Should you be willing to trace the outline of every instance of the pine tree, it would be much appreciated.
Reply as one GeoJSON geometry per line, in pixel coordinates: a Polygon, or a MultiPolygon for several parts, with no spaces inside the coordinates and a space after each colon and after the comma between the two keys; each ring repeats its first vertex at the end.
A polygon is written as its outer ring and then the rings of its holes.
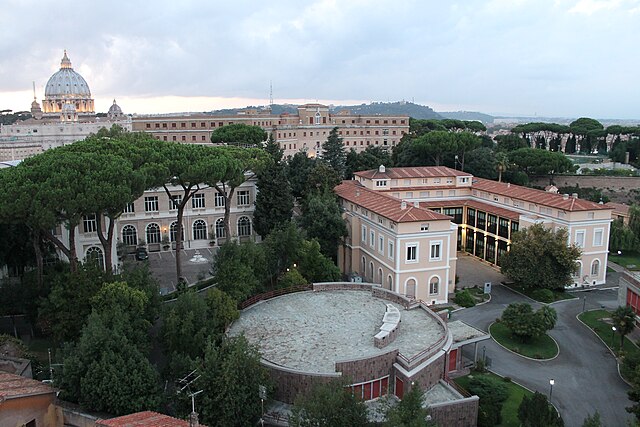
{"type": "Polygon", "coordinates": [[[344,179],[346,171],[346,155],[342,139],[338,133],[338,127],[334,127],[330,133],[327,140],[322,145],[322,161],[326,163],[337,172],[340,179],[344,179]]]}

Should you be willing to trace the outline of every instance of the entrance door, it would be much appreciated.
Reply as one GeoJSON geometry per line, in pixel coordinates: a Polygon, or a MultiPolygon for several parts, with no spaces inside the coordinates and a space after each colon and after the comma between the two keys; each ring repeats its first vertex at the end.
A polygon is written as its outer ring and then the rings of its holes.
{"type": "Polygon", "coordinates": [[[449,367],[448,372],[456,371],[457,367],[457,357],[458,349],[454,349],[450,351],[449,356],[449,367]]]}
{"type": "Polygon", "coordinates": [[[395,382],[395,394],[398,398],[402,399],[403,395],[403,381],[400,379],[396,377],[395,382]]]}

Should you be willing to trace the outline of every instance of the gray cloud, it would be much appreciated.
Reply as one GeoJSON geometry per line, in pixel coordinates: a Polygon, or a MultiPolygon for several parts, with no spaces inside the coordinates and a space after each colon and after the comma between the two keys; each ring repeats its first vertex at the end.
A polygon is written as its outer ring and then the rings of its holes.
{"type": "Polygon", "coordinates": [[[33,79],[41,89],[58,65],[65,47],[75,67],[88,81],[95,96],[191,96],[267,98],[270,80],[277,98],[390,100],[409,99],[431,104],[457,105],[461,109],[481,107],[485,112],[630,118],[638,116],[637,101],[640,90],[635,78],[640,62],[637,50],[640,40],[640,2],[636,0],[478,1],[461,2],[368,0],[302,2],[294,0],[268,2],[236,1],[138,1],[84,2],[68,0],[38,2],[13,0],[4,6],[0,21],[4,36],[0,40],[0,93],[28,89],[33,79]]]}

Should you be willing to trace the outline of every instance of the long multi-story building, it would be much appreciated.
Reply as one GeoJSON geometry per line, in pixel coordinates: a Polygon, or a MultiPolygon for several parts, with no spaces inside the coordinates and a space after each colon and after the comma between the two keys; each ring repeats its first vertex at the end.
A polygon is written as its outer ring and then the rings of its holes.
{"type": "Polygon", "coordinates": [[[463,251],[499,267],[503,255],[510,249],[512,233],[539,222],[554,230],[565,228],[569,235],[568,244],[576,244],[582,251],[574,277],[573,286],[589,286],[605,283],[612,207],[580,199],[574,194],[557,194],[475,177],[470,174],[445,167],[387,168],[382,165],[379,169],[355,173],[354,181],[345,181],[335,189],[341,200],[350,233],[346,243],[339,256],[340,266],[345,273],[360,275],[389,289],[431,303],[446,302],[446,291],[452,292],[455,284],[456,251],[463,251]]]}
{"type": "Polygon", "coordinates": [[[237,114],[222,115],[208,114],[178,114],[134,116],[132,120],[133,131],[144,131],[163,141],[205,144],[210,142],[211,133],[222,126],[238,123],[262,127],[266,131],[271,133],[284,151],[285,157],[301,151],[305,152],[310,156],[316,156],[320,151],[322,143],[326,141],[331,130],[336,127],[346,149],[354,149],[359,152],[371,146],[377,146],[390,149],[398,144],[403,135],[409,132],[409,116],[354,115],[347,111],[341,111],[335,114],[331,113],[328,106],[317,104],[308,104],[297,107],[297,114],[285,114],[275,115],[266,110],[247,109],[237,114]]]}

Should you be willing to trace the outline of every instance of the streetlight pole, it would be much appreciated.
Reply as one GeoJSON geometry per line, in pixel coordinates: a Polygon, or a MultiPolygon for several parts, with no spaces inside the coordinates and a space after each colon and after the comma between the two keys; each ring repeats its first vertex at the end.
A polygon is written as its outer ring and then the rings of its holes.
{"type": "Polygon", "coordinates": [[[617,329],[615,326],[612,326],[612,332],[611,347],[612,351],[613,349],[615,335],[615,333],[617,329]]]}
{"type": "Polygon", "coordinates": [[[586,311],[585,310],[586,304],[586,296],[587,295],[583,296],[583,305],[582,312],[586,311]]]}
{"type": "Polygon", "coordinates": [[[555,381],[554,379],[550,379],[549,381],[550,387],[549,396],[549,400],[551,400],[553,388],[554,383],[555,385],[555,381]]]}

